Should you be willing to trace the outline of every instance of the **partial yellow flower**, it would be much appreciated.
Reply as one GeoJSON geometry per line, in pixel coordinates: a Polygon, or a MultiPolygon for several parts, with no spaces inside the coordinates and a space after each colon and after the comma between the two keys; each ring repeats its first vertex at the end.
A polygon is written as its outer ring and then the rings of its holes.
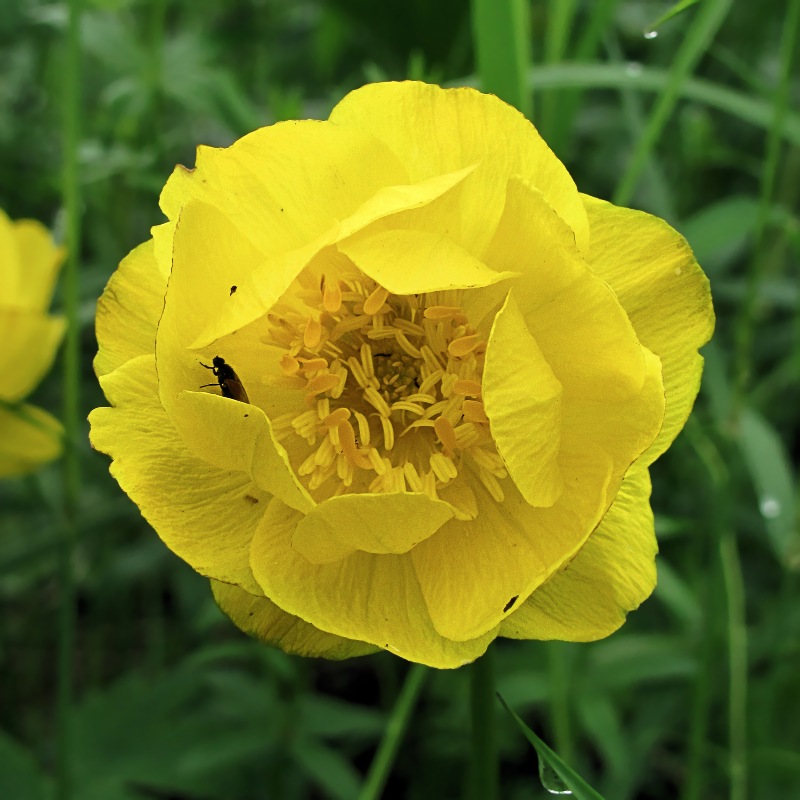
{"type": "Polygon", "coordinates": [[[713,315],[707,282],[684,239],[659,219],[584,196],[529,122],[494,96],[409,82],[370,85],[348,95],[325,121],[284,122],[255,132],[224,149],[200,147],[195,170],[177,167],[161,195],[168,221],[122,262],[98,305],[96,369],[111,407],[92,412],[92,442],[114,459],[110,470],[169,547],[211,580],[218,604],[241,628],[290,652],[340,658],[380,648],[435,667],[455,667],[477,658],[495,637],[587,640],[609,635],[654,588],[656,552],[647,466],[670,445],[691,411],[702,369],[698,348],[712,333],[713,315]]]}
{"type": "Polygon", "coordinates": [[[0,478],[26,473],[55,458],[60,454],[62,429],[57,420],[41,409],[22,403],[50,368],[64,332],[64,319],[47,314],[59,267],[63,259],[63,249],[55,246],[47,229],[33,219],[12,222],[0,209],[0,338],[3,342],[0,355],[0,478]]]}

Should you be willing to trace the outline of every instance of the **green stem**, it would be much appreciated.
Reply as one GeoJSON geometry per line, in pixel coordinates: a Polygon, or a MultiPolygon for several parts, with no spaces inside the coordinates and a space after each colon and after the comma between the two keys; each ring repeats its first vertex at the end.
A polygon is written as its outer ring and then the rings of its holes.
{"type": "Polygon", "coordinates": [[[560,642],[547,642],[545,646],[548,657],[548,665],[551,701],[551,710],[555,747],[559,755],[569,765],[575,764],[570,715],[568,678],[564,654],[564,644],[560,642]]]}
{"type": "Polygon", "coordinates": [[[416,663],[410,669],[389,719],[381,742],[371,765],[358,800],[378,800],[381,795],[390,774],[400,746],[409,723],[411,715],[419,698],[428,669],[416,663]]]}
{"type": "Polygon", "coordinates": [[[78,162],[78,151],[80,136],[80,34],[81,0],[70,0],[64,80],[63,200],[67,222],[66,241],[68,254],[64,274],[64,309],[68,324],[65,342],[63,364],[65,451],[63,466],[64,490],[64,529],[59,552],[59,577],[57,715],[58,754],[57,759],[57,797],[61,800],[69,800],[74,795],[71,774],[73,653],[75,630],[75,589],[72,562],[73,541],[80,490],[80,469],[77,445],[80,429],[80,381],[79,281],[80,235],[80,192],[78,162]]]}
{"type": "Polygon", "coordinates": [[[491,646],[484,655],[470,666],[471,689],[471,716],[472,722],[471,751],[471,777],[470,796],[476,800],[497,800],[498,796],[499,771],[496,738],[495,711],[496,696],[494,652],[491,646]]]}
{"type": "Polygon", "coordinates": [[[729,744],[730,800],[745,800],[747,793],[747,682],[748,675],[747,652],[747,636],[745,614],[745,591],[738,549],[733,533],[728,531],[721,539],[719,544],[726,598],[728,625],[729,691],[729,744]]]}
{"type": "Polygon", "coordinates": [[[800,0],[790,0],[783,26],[783,35],[780,48],[780,78],[774,97],[772,121],[768,134],[761,181],[760,201],[752,259],[748,270],[745,299],[741,309],[736,331],[736,409],[740,408],[751,377],[753,343],[756,324],[759,291],[765,272],[766,252],[766,229],[773,199],[781,149],[782,133],[789,109],[792,69],[797,30],[800,25],[800,0]]]}

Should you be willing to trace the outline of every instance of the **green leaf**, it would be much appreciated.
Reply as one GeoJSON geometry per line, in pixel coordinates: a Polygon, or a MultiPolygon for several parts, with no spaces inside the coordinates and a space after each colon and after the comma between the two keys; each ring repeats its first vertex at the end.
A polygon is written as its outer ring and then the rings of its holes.
{"type": "Polygon", "coordinates": [[[500,701],[517,724],[524,735],[536,751],[539,761],[540,776],[543,785],[550,793],[572,793],[577,800],[603,800],[602,796],[597,792],[536,735],[508,705],[502,697],[498,694],[500,701]]]}
{"type": "Polygon", "coordinates": [[[792,569],[800,569],[800,537],[796,525],[795,499],[793,489],[794,482],[789,459],[779,435],[769,422],[753,409],[745,409],[740,416],[738,426],[738,443],[758,496],[759,509],[763,518],[771,544],[780,561],[792,569]]]}

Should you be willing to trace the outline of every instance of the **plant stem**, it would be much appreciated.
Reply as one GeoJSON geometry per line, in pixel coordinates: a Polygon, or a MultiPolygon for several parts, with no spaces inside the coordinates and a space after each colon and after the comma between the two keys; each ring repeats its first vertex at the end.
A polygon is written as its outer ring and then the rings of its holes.
{"type": "Polygon", "coordinates": [[[471,718],[472,722],[471,753],[471,787],[470,796],[476,800],[497,800],[499,776],[496,738],[495,711],[496,698],[494,652],[491,646],[484,655],[470,666],[471,689],[471,718]]]}
{"type": "Polygon", "coordinates": [[[722,536],[719,544],[724,583],[726,588],[728,628],[729,694],[729,748],[730,800],[745,800],[747,793],[747,682],[748,673],[747,652],[747,636],[745,614],[745,593],[738,548],[733,533],[729,531],[722,536]]]}
{"type": "Polygon", "coordinates": [[[564,643],[555,641],[545,643],[548,659],[548,666],[551,697],[551,711],[555,748],[561,758],[568,764],[574,765],[574,750],[571,727],[569,701],[567,668],[564,656],[564,643]]]}
{"type": "Polygon", "coordinates": [[[64,309],[68,324],[66,333],[63,364],[65,451],[63,466],[64,492],[64,527],[59,549],[59,578],[60,588],[58,620],[57,736],[58,740],[57,771],[57,797],[61,800],[69,800],[74,796],[71,769],[71,750],[73,659],[75,627],[75,590],[72,560],[73,543],[80,489],[80,469],[77,446],[80,427],[80,342],[79,317],[80,199],[78,160],[81,97],[80,90],[80,34],[81,0],[70,0],[66,47],[66,61],[64,77],[63,160],[63,200],[66,216],[67,257],[64,275],[64,309]]]}
{"type": "Polygon", "coordinates": [[[409,671],[389,719],[381,742],[371,765],[358,800],[378,800],[381,795],[390,774],[401,743],[404,737],[412,713],[419,697],[428,669],[422,665],[414,664],[409,671]]]}

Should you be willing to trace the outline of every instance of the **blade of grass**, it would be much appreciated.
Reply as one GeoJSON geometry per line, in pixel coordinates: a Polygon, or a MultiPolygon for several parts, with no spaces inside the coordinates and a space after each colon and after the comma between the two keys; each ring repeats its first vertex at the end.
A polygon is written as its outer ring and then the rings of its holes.
{"type": "Polygon", "coordinates": [[[483,91],[492,93],[516,107],[530,119],[532,111],[532,93],[528,79],[528,72],[531,62],[529,4],[524,0],[472,0],[472,25],[477,64],[477,71],[483,91]]]}
{"type": "Polygon", "coordinates": [[[374,758],[359,796],[359,800],[378,800],[386,784],[413,711],[422,689],[428,670],[422,665],[414,664],[410,669],[390,716],[381,742],[374,758]]]}
{"type": "Polygon", "coordinates": [[[762,173],[759,212],[756,227],[755,245],[747,276],[747,289],[736,327],[736,406],[742,402],[751,377],[753,340],[755,331],[759,289],[765,273],[765,234],[770,210],[773,200],[781,148],[781,131],[785,124],[789,109],[792,69],[797,32],[800,25],[800,0],[790,0],[784,24],[779,56],[780,66],[780,75],[773,102],[773,111],[767,139],[766,152],[762,173]]]}
{"type": "MultiPolygon", "coordinates": [[[[572,57],[579,62],[591,61],[596,55],[603,37],[612,25],[612,17],[619,0],[596,0],[590,5],[589,17],[581,26],[582,31],[572,57]]],[[[573,123],[579,109],[582,93],[579,89],[568,93],[564,93],[560,108],[560,112],[554,123],[553,140],[561,144],[564,156],[567,156],[572,139],[573,123]]],[[[542,99],[546,102],[546,93],[542,99]]]]}
{"type": "Polygon", "coordinates": [[[647,29],[648,33],[656,31],[658,28],[666,22],[699,2],[699,0],[680,0],[667,11],[657,18],[647,29]]]}
{"type": "Polygon", "coordinates": [[[641,174],[680,96],[683,85],[710,44],[732,6],[732,0],[705,0],[673,60],[667,84],[651,112],[642,136],[638,141],[625,172],[619,183],[613,199],[614,204],[625,206],[629,204],[641,174]]]}
{"type": "MultiPolygon", "coordinates": [[[[572,28],[577,7],[576,0],[548,0],[548,20],[545,33],[544,52],[544,62],[548,64],[558,63],[563,60],[566,52],[568,39],[572,28]]],[[[557,94],[548,94],[541,102],[539,120],[541,131],[544,137],[555,151],[559,153],[561,142],[556,140],[557,132],[557,123],[562,111],[562,96],[557,94]]]]}
{"type": "MultiPolygon", "coordinates": [[[[501,695],[497,694],[498,698],[504,707],[515,721],[525,737],[534,748],[540,761],[540,766],[552,771],[577,800],[603,800],[602,796],[587,783],[542,740],[536,735],[508,705],[501,695]]],[[[566,790],[557,792],[567,794],[566,790]]]]}
{"type": "Polygon", "coordinates": [[[80,33],[82,0],[70,0],[66,45],[66,62],[64,74],[63,161],[63,199],[66,215],[67,258],[64,275],[64,307],[67,323],[63,364],[65,451],[63,465],[64,491],[64,525],[59,557],[59,578],[57,712],[58,751],[57,758],[57,797],[61,800],[73,798],[72,763],[72,703],[73,657],[75,629],[75,589],[72,562],[73,543],[81,485],[78,440],[80,429],[80,337],[79,314],[79,267],[81,240],[80,209],[81,205],[78,160],[81,102],[81,62],[80,33]]]}

